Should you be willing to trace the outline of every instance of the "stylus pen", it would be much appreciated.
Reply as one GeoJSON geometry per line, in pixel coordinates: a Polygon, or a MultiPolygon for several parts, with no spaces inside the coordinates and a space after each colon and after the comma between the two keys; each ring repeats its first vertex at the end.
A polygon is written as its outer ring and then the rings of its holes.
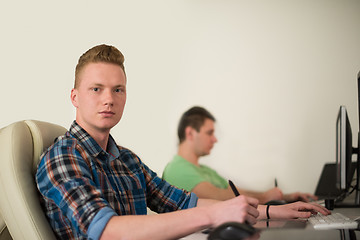
{"type": "Polygon", "coordinates": [[[278,187],[277,178],[275,178],[275,187],[278,187]]]}
{"type": "Polygon", "coordinates": [[[235,196],[239,196],[240,194],[235,186],[231,180],[228,181],[231,188],[235,196]]]}
{"type": "MultiPolygon", "coordinates": [[[[233,192],[236,197],[240,195],[240,194],[235,186],[231,180],[228,180],[230,186],[233,192]]],[[[245,219],[245,223],[250,225],[248,221],[246,220],[245,219]]]]}

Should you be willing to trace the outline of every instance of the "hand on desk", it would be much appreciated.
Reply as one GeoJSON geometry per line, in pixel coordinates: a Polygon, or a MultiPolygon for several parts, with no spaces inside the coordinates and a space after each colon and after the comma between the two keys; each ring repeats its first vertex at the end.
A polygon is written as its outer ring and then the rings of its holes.
{"type": "Polygon", "coordinates": [[[260,199],[260,203],[266,203],[272,200],[283,200],[283,195],[282,191],[277,187],[273,187],[275,188],[270,189],[263,193],[263,195],[260,199]]]}
{"type": "Polygon", "coordinates": [[[295,193],[288,194],[284,194],[283,199],[287,202],[292,202],[299,201],[308,202],[313,201],[318,199],[318,197],[312,194],[308,193],[295,192],[295,193]]]}
{"type": "Polygon", "coordinates": [[[259,202],[265,203],[272,200],[284,200],[287,202],[291,203],[296,201],[300,201],[307,202],[313,201],[318,199],[318,197],[312,194],[308,193],[297,192],[288,194],[283,194],[283,193],[280,188],[275,187],[265,192],[264,193],[262,201],[259,202]]]}
{"type": "MultiPolygon", "coordinates": [[[[235,198],[225,201],[220,201],[213,205],[214,209],[209,212],[211,212],[210,216],[215,218],[213,220],[213,226],[211,227],[217,226],[223,223],[232,221],[244,223],[246,222],[250,224],[255,224],[257,219],[259,215],[258,209],[258,200],[254,198],[248,197],[242,195],[235,198]]],[[[202,199],[199,200],[203,201],[202,199]]]]}
{"type": "Polygon", "coordinates": [[[319,212],[324,215],[328,215],[332,213],[329,210],[322,206],[314,203],[307,203],[298,201],[298,202],[282,205],[270,206],[269,211],[270,220],[271,219],[284,219],[305,218],[309,218],[312,214],[316,214],[319,212]]]}

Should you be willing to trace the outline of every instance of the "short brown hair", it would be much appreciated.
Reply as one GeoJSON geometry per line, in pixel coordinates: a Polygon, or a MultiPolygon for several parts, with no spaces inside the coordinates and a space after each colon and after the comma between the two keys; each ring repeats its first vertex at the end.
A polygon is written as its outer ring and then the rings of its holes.
{"type": "Polygon", "coordinates": [[[92,63],[102,62],[115,64],[121,67],[125,74],[124,61],[124,57],[123,55],[116,47],[103,44],[102,45],[98,45],[92,48],[87,51],[79,58],[75,71],[75,77],[74,88],[78,87],[80,82],[79,77],[81,71],[87,64],[92,63]]]}
{"type": "Polygon", "coordinates": [[[182,116],[179,123],[178,128],[178,133],[179,143],[182,143],[185,139],[185,131],[186,127],[190,126],[198,132],[199,132],[201,127],[204,123],[206,119],[209,119],[215,122],[216,120],[214,116],[208,111],[205,108],[197,106],[194,106],[185,112],[182,116]]]}

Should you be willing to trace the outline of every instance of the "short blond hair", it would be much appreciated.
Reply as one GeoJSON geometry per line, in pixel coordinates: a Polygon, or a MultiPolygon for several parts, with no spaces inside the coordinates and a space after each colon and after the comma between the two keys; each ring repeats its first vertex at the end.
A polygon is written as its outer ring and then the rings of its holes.
{"type": "Polygon", "coordinates": [[[125,75],[124,61],[124,57],[123,55],[116,47],[103,44],[102,45],[98,45],[94,47],[93,47],[87,51],[79,58],[75,71],[75,79],[74,86],[75,90],[79,85],[80,81],[79,77],[82,70],[87,64],[92,63],[102,62],[115,64],[121,67],[125,75]]]}

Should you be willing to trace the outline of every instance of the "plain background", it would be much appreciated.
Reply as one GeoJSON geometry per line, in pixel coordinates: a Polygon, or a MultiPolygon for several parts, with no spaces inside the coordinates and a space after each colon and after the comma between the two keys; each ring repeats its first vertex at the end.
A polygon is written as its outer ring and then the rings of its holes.
{"type": "Polygon", "coordinates": [[[161,176],[163,168],[176,152],[177,146],[176,128],[181,114],[194,105],[204,106],[217,117],[216,134],[219,140],[211,155],[200,161],[214,168],[222,175],[233,180],[238,186],[255,190],[265,190],[274,186],[274,177],[278,180],[279,185],[286,193],[294,190],[314,192],[324,162],[335,162],[335,124],[339,106],[346,105],[353,131],[354,146],[357,145],[358,120],[357,75],[360,69],[360,1],[310,0],[301,1],[283,0],[211,0],[95,1],[91,0],[67,1],[36,1],[2,1],[0,5],[0,73],[1,89],[0,100],[1,108],[0,127],[25,119],[34,119],[56,123],[68,128],[75,117],[75,112],[69,97],[73,83],[75,66],[80,55],[92,46],[103,43],[114,45],[122,51],[126,59],[125,64],[128,80],[128,100],[121,123],[111,131],[118,143],[131,149],[151,168],[161,176]]]}

